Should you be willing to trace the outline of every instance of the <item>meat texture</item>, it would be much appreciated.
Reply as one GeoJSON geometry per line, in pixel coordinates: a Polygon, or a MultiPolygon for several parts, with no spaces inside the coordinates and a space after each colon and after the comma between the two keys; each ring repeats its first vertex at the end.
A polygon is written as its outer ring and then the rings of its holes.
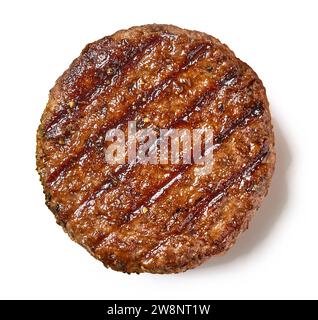
{"type": "Polygon", "coordinates": [[[175,273],[196,267],[209,257],[223,253],[231,247],[240,233],[245,230],[267,192],[275,164],[274,140],[268,101],[261,81],[253,70],[246,64],[238,59],[228,47],[213,37],[201,32],[191,31],[168,25],[147,25],[119,31],[86,46],[80,55],[56,82],[52,89],[37,132],[37,167],[46,197],[46,204],[54,214],[57,221],[72,238],[108,267],[125,272],[175,273]],[[137,128],[212,128],[214,136],[213,169],[209,175],[195,175],[196,164],[144,164],[137,162],[133,164],[110,164],[105,161],[105,134],[109,129],[118,128],[127,132],[127,121],[136,120],[137,128]]]}

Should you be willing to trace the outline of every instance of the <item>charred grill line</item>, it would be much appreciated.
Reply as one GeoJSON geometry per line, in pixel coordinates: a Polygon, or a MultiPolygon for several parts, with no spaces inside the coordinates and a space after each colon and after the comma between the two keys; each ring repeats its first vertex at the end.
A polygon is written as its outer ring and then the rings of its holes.
{"type": "Polygon", "coordinates": [[[236,128],[243,125],[251,119],[249,118],[251,118],[263,115],[264,109],[261,103],[257,102],[251,109],[247,110],[243,117],[238,119],[229,127],[225,130],[215,139],[215,143],[216,145],[220,144],[223,140],[227,138],[227,136],[233,132],[236,128]]]}
{"type": "Polygon", "coordinates": [[[150,90],[140,99],[132,106],[125,116],[120,119],[112,124],[100,128],[100,129],[93,139],[89,139],[86,143],[84,148],[75,155],[67,159],[62,163],[60,167],[56,169],[53,173],[48,176],[47,183],[49,184],[53,183],[60,176],[75,162],[81,158],[82,156],[91,151],[93,145],[96,140],[103,135],[110,129],[118,126],[122,123],[130,120],[135,115],[137,110],[139,110],[143,108],[158,97],[179,74],[187,69],[192,66],[202,58],[211,45],[210,43],[201,43],[188,53],[191,59],[187,58],[184,64],[154,88],[150,90]]]}
{"type": "Polygon", "coordinates": [[[235,182],[239,180],[245,175],[250,173],[254,171],[257,167],[264,159],[267,155],[269,151],[268,145],[264,144],[261,150],[255,158],[246,166],[240,171],[233,174],[231,178],[226,181],[217,190],[206,196],[207,197],[199,200],[201,201],[193,206],[197,207],[193,213],[189,213],[181,227],[180,232],[192,221],[194,217],[198,216],[199,214],[203,212],[204,208],[208,207],[218,202],[222,199],[226,192],[235,182]]]}
{"type": "Polygon", "coordinates": [[[168,181],[164,181],[164,183],[153,193],[149,199],[144,201],[141,205],[132,212],[129,212],[131,213],[125,215],[124,223],[128,223],[138,216],[142,211],[142,207],[147,207],[154,203],[156,201],[161,198],[165,191],[169,189],[169,188],[183,177],[183,173],[192,165],[182,165],[180,169],[173,174],[168,181]]]}

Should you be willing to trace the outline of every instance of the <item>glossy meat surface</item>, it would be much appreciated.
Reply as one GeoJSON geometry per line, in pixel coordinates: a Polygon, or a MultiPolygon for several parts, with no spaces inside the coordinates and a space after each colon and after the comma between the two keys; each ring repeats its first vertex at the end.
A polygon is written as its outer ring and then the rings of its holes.
{"type": "Polygon", "coordinates": [[[125,272],[171,273],[184,271],[200,264],[209,257],[225,252],[234,242],[239,234],[246,229],[250,220],[267,192],[275,163],[274,140],[268,103],[264,87],[254,71],[247,65],[236,58],[232,51],[216,39],[206,34],[166,25],[148,25],[120,31],[86,46],[80,55],[57,81],[50,93],[48,103],[42,116],[37,135],[37,167],[44,189],[47,204],[59,223],[72,238],[108,267],[125,272]],[[127,131],[127,121],[135,120],[138,128],[196,128],[205,127],[213,129],[215,145],[212,174],[196,176],[194,164],[165,165],[137,164],[110,165],[104,160],[105,134],[109,129],[118,128],[127,131]]]}

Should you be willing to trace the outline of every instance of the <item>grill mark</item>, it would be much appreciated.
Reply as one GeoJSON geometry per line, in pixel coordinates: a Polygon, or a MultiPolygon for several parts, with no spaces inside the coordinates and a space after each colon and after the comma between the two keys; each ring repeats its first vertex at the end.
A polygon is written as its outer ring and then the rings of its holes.
{"type": "Polygon", "coordinates": [[[228,190],[233,184],[241,179],[245,175],[253,172],[259,166],[269,153],[269,148],[268,144],[264,144],[261,150],[255,158],[245,167],[241,171],[234,173],[230,179],[229,179],[223,184],[215,191],[205,200],[202,199],[199,204],[196,204],[196,209],[193,214],[190,213],[185,220],[186,221],[182,224],[180,232],[182,232],[187,225],[192,221],[194,217],[196,217],[201,214],[206,207],[212,206],[223,198],[228,190]]]}
{"type": "MultiPolygon", "coordinates": [[[[86,94],[79,100],[87,100],[91,103],[91,98],[100,88],[102,85],[103,89],[98,95],[102,94],[104,90],[111,86],[112,87],[119,84],[124,78],[125,73],[128,71],[140,61],[145,54],[148,49],[153,48],[157,45],[162,42],[163,38],[159,36],[153,36],[144,43],[135,48],[135,52],[131,55],[127,55],[121,62],[116,70],[117,71],[113,74],[105,77],[104,82],[91,90],[86,94]]],[[[69,122],[76,116],[74,111],[70,116],[68,107],[65,105],[63,109],[57,113],[55,117],[47,124],[43,130],[47,138],[50,138],[50,132],[54,127],[56,125],[66,120],[67,117],[69,122]]],[[[77,112],[77,117],[91,104],[89,103],[86,105],[77,112]]],[[[129,48],[133,51],[133,47],[129,48]]],[[[98,97],[94,97],[95,99],[98,97]]]]}
{"type": "Polygon", "coordinates": [[[264,111],[264,107],[262,106],[261,102],[257,102],[253,107],[246,111],[244,115],[240,118],[233,122],[231,126],[230,126],[226,129],[219,135],[217,137],[215,140],[215,144],[218,145],[224,141],[236,128],[246,124],[250,119],[251,118],[257,117],[262,115],[264,111]]]}
{"type": "Polygon", "coordinates": [[[214,207],[217,203],[223,199],[227,192],[229,188],[235,184],[238,181],[245,175],[254,172],[257,168],[267,156],[269,152],[269,148],[266,143],[256,157],[245,167],[241,170],[235,173],[218,188],[213,192],[208,195],[193,205],[194,210],[188,214],[178,231],[168,234],[166,238],[160,241],[158,245],[148,251],[148,252],[142,256],[149,261],[155,252],[172,238],[177,235],[181,234],[187,225],[191,223],[192,220],[200,215],[208,208],[214,207]]]}
{"type": "Polygon", "coordinates": [[[98,132],[93,139],[88,139],[85,144],[84,148],[75,155],[67,159],[62,163],[60,167],[56,169],[53,173],[51,173],[47,179],[47,183],[51,184],[69,168],[72,164],[78,160],[92,149],[94,142],[99,138],[106,133],[106,131],[117,126],[126,121],[128,121],[135,115],[138,110],[143,108],[158,97],[179,74],[195,64],[205,55],[207,51],[213,45],[210,43],[202,43],[198,45],[188,53],[187,58],[184,64],[178,68],[178,70],[174,72],[151,90],[150,90],[132,106],[125,116],[111,124],[100,128],[98,132]]]}
{"type": "MultiPolygon", "coordinates": [[[[142,210],[143,207],[150,207],[154,202],[163,197],[165,192],[178,181],[182,179],[184,173],[192,167],[192,164],[186,164],[181,167],[179,171],[174,174],[171,179],[166,182],[161,188],[154,193],[136,209],[132,212],[126,215],[126,217],[123,222],[119,225],[118,230],[128,223],[134,220],[142,210]]],[[[221,143],[217,144],[216,143],[220,138],[222,136],[221,142],[223,142],[234,132],[236,128],[243,126],[243,128],[254,118],[260,117],[263,113],[264,109],[260,102],[255,103],[242,117],[237,120],[230,126],[213,139],[215,145],[215,149],[218,149],[221,145],[221,143]],[[261,111],[259,112],[251,112],[256,109],[261,111]]],[[[92,248],[94,252],[110,235],[106,237],[101,239],[92,248]]],[[[189,224],[193,217],[190,219],[189,224]]],[[[222,199],[220,198],[218,201],[222,199]]]]}
{"type": "Polygon", "coordinates": [[[149,199],[144,201],[139,207],[132,212],[126,215],[125,216],[124,223],[120,225],[120,227],[124,224],[129,222],[136,218],[142,210],[143,207],[146,207],[151,205],[156,201],[161,198],[165,191],[167,190],[178,181],[182,179],[183,175],[189,167],[189,165],[182,165],[180,169],[172,176],[173,177],[167,181],[169,182],[165,182],[163,185],[159,186],[159,190],[157,190],[153,193],[149,199]]]}

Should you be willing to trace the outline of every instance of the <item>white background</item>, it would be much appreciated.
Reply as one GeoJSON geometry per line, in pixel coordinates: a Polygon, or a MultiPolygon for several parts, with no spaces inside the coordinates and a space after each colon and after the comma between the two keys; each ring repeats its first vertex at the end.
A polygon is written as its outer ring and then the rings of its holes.
{"type": "Polygon", "coordinates": [[[56,1],[0,1],[0,16],[1,47],[0,54],[0,86],[1,92],[0,109],[1,129],[0,186],[0,298],[41,298],[136,299],[149,298],[168,299],[177,298],[201,299],[318,298],[318,267],[317,150],[318,108],[317,101],[318,69],[318,47],[317,43],[318,15],[317,1],[164,1],[56,1]],[[35,168],[35,133],[51,87],[56,79],[68,66],[86,44],[123,28],[154,22],[171,24],[212,34],[231,47],[239,57],[249,63],[257,72],[266,86],[274,120],[277,144],[277,168],[268,197],[248,230],[228,254],[214,259],[198,268],[179,275],[128,275],[106,269],[75,243],[55,224],[54,218],[45,205],[41,187],[35,168]]]}

